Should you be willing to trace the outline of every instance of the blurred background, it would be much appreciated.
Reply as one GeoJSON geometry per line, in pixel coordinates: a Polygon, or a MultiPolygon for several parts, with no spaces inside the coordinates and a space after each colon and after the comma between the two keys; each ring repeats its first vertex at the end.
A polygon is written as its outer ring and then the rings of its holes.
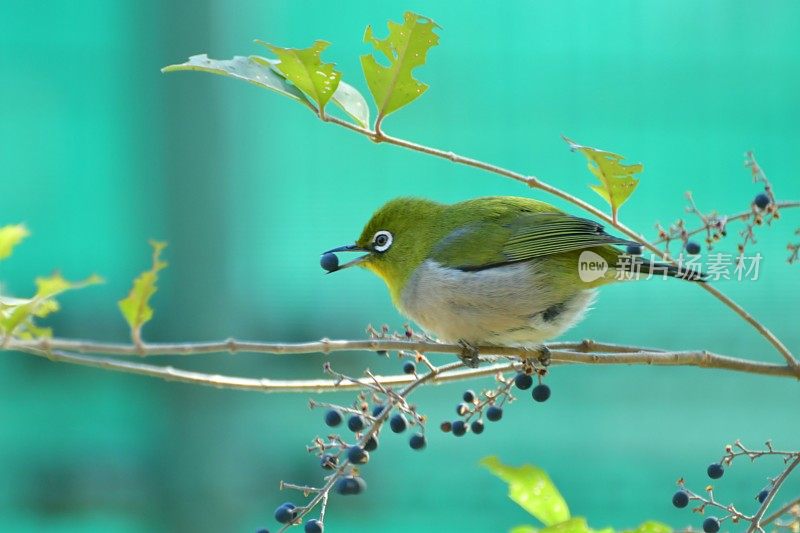
{"type": "MultiPolygon", "coordinates": [[[[0,224],[25,222],[33,234],[0,269],[5,294],[31,295],[34,277],[59,269],[71,280],[99,272],[108,283],[62,297],[63,310],[49,321],[59,336],[126,341],[128,332],[116,306],[137,273],[149,266],[149,237],[170,241],[152,323],[144,328],[147,341],[180,341],[236,338],[283,341],[363,337],[367,323],[403,326],[379,278],[358,269],[326,277],[318,265],[320,251],[353,241],[374,209],[396,195],[419,195],[445,202],[496,194],[529,195],[571,208],[505,179],[390,146],[377,145],[341,128],[320,123],[302,106],[246,83],[198,73],[161,74],[159,68],[205,51],[213,58],[265,53],[252,39],[303,48],[319,37],[333,43],[323,58],[337,63],[346,80],[367,94],[357,57],[369,51],[361,36],[369,23],[384,37],[386,21],[413,9],[441,24],[441,43],[415,75],[432,86],[423,97],[385,121],[386,132],[533,174],[602,207],[582,156],[570,153],[560,135],[645,163],[640,187],[621,213],[624,222],[652,236],[654,224],[684,216],[684,191],[692,190],[701,209],[741,212],[760,190],[742,164],[744,150],[753,149],[781,199],[798,199],[800,4],[791,1],[749,2],[446,2],[120,1],[35,2],[4,0],[0,5],[0,224]]],[[[780,448],[800,448],[797,383],[782,379],[686,368],[573,367],[552,372],[552,401],[534,405],[526,396],[483,434],[457,440],[434,429],[451,416],[466,384],[420,390],[415,400],[434,423],[425,453],[412,452],[404,439],[388,435],[364,472],[370,488],[361,498],[332,498],[327,531],[502,531],[531,519],[505,497],[505,487],[476,464],[490,453],[509,463],[534,463],[549,471],[576,515],[587,516],[592,526],[631,526],[647,519],[699,527],[699,517],[670,506],[675,480],[682,475],[698,491],[706,485],[705,469],[736,437],[755,447],[770,437],[780,448]]],[[[59,364],[16,353],[2,353],[0,365],[0,529],[10,531],[250,531],[273,526],[274,506],[299,495],[278,493],[279,479],[315,484],[322,473],[303,447],[324,429],[321,412],[307,410],[308,395],[274,395],[218,390],[59,364]]],[[[770,346],[721,304],[688,283],[654,281],[606,288],[588,319],[565,336],[679,349],[697,348],[780,363],[770,346]]],[[[800,353],[798,266],[785,263],[800,214],[788,211],[749,248],[764,255],[758,281],[717,283],[800,353]]],[[[265,377],[320,377],[324,357],[218,356],[155,360],[189,369],[265,377]]],[[[766,460],[735,467],[717,484],[716,497],[754,511],[754,497],[780,465],[766,460]]],[[[400,372],[400,363],[362,352],[333,357],[340,371],[400,372]]],[[[798,478],[788,481],[783,500],[800,492],[798,478]]],[[[733,230],[721,250],[734,253],[738,237],[733,230]]],[[[348,403],[353,395],[339,394],[328,399],[348,403]]]]}

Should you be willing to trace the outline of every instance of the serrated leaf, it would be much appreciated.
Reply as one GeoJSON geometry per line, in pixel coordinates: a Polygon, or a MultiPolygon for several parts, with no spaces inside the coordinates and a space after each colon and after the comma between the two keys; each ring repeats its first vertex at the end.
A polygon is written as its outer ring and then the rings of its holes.
{"type": "Polygon", "coordinates": [[[376,128],[384,117],[415,100],[427,90],[429,86],[413,78],[412,71],[425,63],[428,50],[438,44],[439,37],[433,30],[440,27],[430,19],[411,12],[405,12],[403,24],[388,21],[389,36],[383,40],[375,38],[371,25],[366,28],[364,40],[375,48],[375,52],[361,56],[361,63],[368,86],[377,106],[378,112],[376,122],[376,128]],[[379,53],[388,63],[388,67],[379,63],[374,54],[379,53]]]}
{"type": "Polygon", "coordinates": [[[324,115],[324,108],[337,89],[341,78],[341,72],[334,70],[335,64],[322,62],[321,53],[331,44],[325,41],[317,40],[310,48],[302,49],[283,48],[259,40],[255,41],[270,50],[278,57],[279,61],[275,66],[281,73],[307,96],[317,103],[320,114],[324,115]]]}
{"type": "Polygon", "coordinates": [[[93,275],[84,280],[76,282],[70,282],[57,273],[49,277],[40,277],[36,279],[37,290],[34,296],[28,299],[10,298],[5,297],[0,300],[0,331],[5,337],[34,338],[50,334],[49,328],[40,328],[34,323],[34,318],[43,318],[59,309],[60,305],[54,298],[64,292],[102,283],[103,279],[97,275],[93,275]]]}
{"type": "Polygon", "coordinates": [[[136,344],[141,343],[141,329],[153,316],[154,311],[149,304],[150,299],[157,291],[158,272],[167,267],[168,264],[160,259],[161,252],[168,245],[164,242],[150,241],[152,249],[152,264],[150,269],[142,273],[134,280],[133,285],[127,297],[119,300],[118,304],[120,311],[130,326],[132,338],[136,344]]]}
{"type": "Polygon", "coordinates": [[[0,227],[0,260],[3,260],[11,255],[15,246],[19,244],[23,239],[30,235],[25,225],[20,224],[15,225],[7,225],[3,227],[0,227]]]}
{"type": "Polygon", "coordinates": [[[665,524],[655,521],[646,521],[634,529],[629,529],[624,531],[624,533],[670,533],[674,530],[665,524]]]}
{"type": "Polygon", "coordinates": [[[546,526],[562,523],[570,518],[570,513],[565,501],[547,474],[540,468],[528,464],[517,467],[508,466],[501,463],[497,457],[491,456],[481,460],[480,464],[508,484],[508,497],[515,502],[546,526]]]}
{"type": "Polygon", "coordinates": [[[165,73],[180,71],[200,71],[229,77],[249,82],[261,87],[280,93],[313,109],[312,105],[301,91],[272,69],[269,63],[265,64],[258,61],[253,57],[235,56],[229,60],[217,60],[211,59],[205,54],[191,56],[187,62],[168,66],[160,70],[165,73]]]}
{"type": "Polygon", "coordinates": [[[618,154],[580,145],[568,138],[563,136],[572,151],[580,151],[588,160],[588,169],[601,181],[600,185],[589,185],[592,189],[605,199],[612,209],[612,218],[616,223],[618,210],[627,200],[639,184],[639,180],[633,176],[643,170],[643,164],[633,164],[627,165],[620,162],[625,158],[618,154]]]}

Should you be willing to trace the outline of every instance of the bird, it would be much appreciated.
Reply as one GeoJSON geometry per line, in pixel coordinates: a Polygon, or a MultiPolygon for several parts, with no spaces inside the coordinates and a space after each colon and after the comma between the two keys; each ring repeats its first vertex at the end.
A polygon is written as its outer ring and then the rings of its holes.
{"type": "Polygon", "coordinates": [[[654,274],[700,282],[705,278],[699,271],[682,269],[675,265],[648,261],[625,252],[641,246],[638,242],[609,235],[598,222],[566,213],[543,201],[513,196],[490,196],[449,204],[414,197],[402,197],[391,200],[375,211],[354,243],[325,251],[321,257],[321,264],[329,273],[356,266],[370,270],[385,282],[393,303],[400,313],[415,322],[429,335],[441,342],[461,344],[465,349],[461,357],[473,367],[478,363],[478,346],[502,346],[545,351],[544,342],[555,338],[582,320],[595,299],[598,287],[625,279],[654,274]],[[340,266],[336,254],[343,252],[365,252],[359,257],[340,266]]]}

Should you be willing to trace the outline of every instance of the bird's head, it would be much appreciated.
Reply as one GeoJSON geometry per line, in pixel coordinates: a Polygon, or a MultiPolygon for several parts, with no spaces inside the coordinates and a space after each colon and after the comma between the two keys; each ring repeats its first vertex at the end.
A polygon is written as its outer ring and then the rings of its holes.
{"type": "Polygon", "coordinates": [[[383,279],[395,298],[413,271],[424,261],[440,234],[437,224],[437,218],[444,206],[434,202],[417,198],[399,198],[390,201],[377,210],[373,215],[354,244],[342,246],[323,253],[322,266],[331,272],[357,265],[371,270],[383,279]],[[363,255],[340,266],[332,255],[338,252],[367,252],[363,255]]]}

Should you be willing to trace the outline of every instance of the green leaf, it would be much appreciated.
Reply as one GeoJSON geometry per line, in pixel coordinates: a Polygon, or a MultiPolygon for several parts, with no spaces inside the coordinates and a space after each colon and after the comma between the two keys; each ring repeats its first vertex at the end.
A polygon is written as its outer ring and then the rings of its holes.
{"type": "Polygon", "coordinates": [[[71,282],[63,278],[60,274],[57,273],[49,277],[40,277],[36,279],[37,290],[34,296],[28,299],[10,298],[6,297],[0,298],[0,332],[6,337],[16,337],[25,339],[51,335],[50,328],[40,328],[34,323],[34,318],[42,318],[59,310],[60,306],[54,298],[64,292],[102,283],[103,279],[97,275],[93,275],[81,281],[71,282]]]}
{"type": "MultiPolygon", "coordinates": [[[[210,59],[204,54],[190,57],[186,63],[164,67],[161,71],[166,73],[180,71],[197,71],[206,72],[242,80],[279,93],[303,104],[316,113],[316,109],[301,90],[285,79],[284,75],[277,69],[278,61],[255,55],[249,57],[237,56],[230,60],[218,60],[210,59]]],[[[369,127],[369,110],[367,102],[360,92],[341,80],[332,97],[332,101],[359,124],[363,127],[369,127]]]]}
{"type": "Polygon", "coordinates": [[[150,299],[157,291],[158,272],[167,267],[167,263],[160,259],[160,254],[167,245],[165,242],[149,241],[153,249],[152,256],[152,265],[150,269],[142,273],[134,280],[132,288],[127,297],[118,302],[119,309],[131,328],[132,338],[136,344],[141,343],[141,329],[153,316],[154,311],[149,304],[150,299]]]}
{"type": "MultiPolygon", "coordinates": [[[[369,126],[369,107],[366,100],[360,92],[352,86],[340,80],[338,86],[331,99],[334,103],[361,126],[365,128],[369,126]]],[[[252,59],[263,65],[268,66],[279,75],[284,76],[278,67],[279,61],[258,56],[251,56],[252,59]]]]}
{"type": "Polygon", "coordinates": [[[634,164],[628,165],[620,163],[625,157],[618,154],[580,145],[562,135],[572,151],[578,151],[584,154],[588,160],[588,168],[600,181],[601,185],[589,185],[592,189],[605,199],[612,209],[612,218],[616,223],[618,209],[624,204],[639,184],[639,180],[633,176],[643,170],[643,164],[634,164]]]}
{"type": "Polygon", "coordinates": [[[205,54],[192,56],[186,63],[172,65],[162,68],[162,72],[167,73],[179,71],[200,71],[234,78],[252,83],[260,87],[272,90],[299,102],[314,110],[313,106],[302,92],[295,86],[291,84],[282,76],[271,68],[271,64],[267,60],[259,61],[264,58],[253,57],[235,56],[230,60],[217,60],[211,59],[205,54]]]}
{"type": "Polygon", "coordinates": [[[0,227],[0,261],[8,257],[12,254],[14,247],[30,234],[27,229],[23,224],[19,224],[15,225],[7,225],[3,227],[0,227]]]}
{"type": "Polygon", "coordinates": [[[368,103],[362,94],[352,86],[341,80],[331,100],[348,115],[352,118],[361,126],[365,128],[369,127],[370,113],[368,103]]]}
{"type": "Polygon", "coordinates": [[[593,533],[593,531],[588,525],[584,517],[576,517],[549,526],[539,531],[539,533],[593,533]]]}
{"type": "Polygon", "coordinates": [[[674,530],[665,524],[655,521],[646,521],[634,529],[629,529],[624,531],[624,533],[670,533],[674,530]]]}
{"type": "Polygon", "coordinates": [[[361,63],[368,86],[378,109],[376,129],[384,117],[413,101],[427,90],[428,86],[412,77],[412,69],[425,64],[427,51],[438,43],[439,37],[433,30],[440,27],[430,19],[411,12],[405,12],[403,24],[388,21],[389,34],[386,39],[381,40],[374,37],[372,27],[368,26],[365,32],[364,41],[373,45],[375,52],[361,56],[361,63]],[[380,53],[388,62],[388,66],[381,65],[375,57],[373,53],[380,53]]]}
{"type": "Polygon", "coordinates": [[[531,465],[524,465],[517,467],[508,466],[501,463],[497,457],[492,456],[481,459],[481,464],[491,471],[494,475],[505,481],[508,485],[508,493],[510,498],[545,525],[549,526],[563,522],[570,518],[569,510],[565,501],[547,474],[541,469],[531,465]]]}
{"type": "Polygon", "coordinates": [[[333,63],[323,63],[321,59],[321,53],[331,44],[325,41],[317,40],[310,48],[302,49],[283,48],[259,40],[255,41],[264,46],[277,55],[279,61],[275,66],[283,75],[305,94],[317,103],[320,114],[324,116],[323,109],[338,87],[341,77],[341,72],[335,70],[333,63]]]}

